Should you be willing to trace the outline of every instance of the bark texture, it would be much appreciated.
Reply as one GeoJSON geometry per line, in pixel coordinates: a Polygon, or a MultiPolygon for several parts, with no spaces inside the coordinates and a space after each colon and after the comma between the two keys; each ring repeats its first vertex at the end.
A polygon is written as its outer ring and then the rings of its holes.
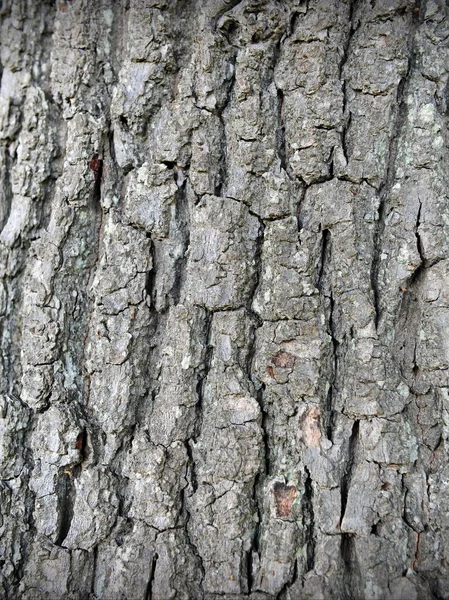
{"type": "Polygon", "coordinates": [[[1,344],[0,597],[12,600],[171,600],[425,599],[449,598],[449,276],[448,127],[449,11],[444,0],[5,0],[1,6],[0,186],[1,344]]]}

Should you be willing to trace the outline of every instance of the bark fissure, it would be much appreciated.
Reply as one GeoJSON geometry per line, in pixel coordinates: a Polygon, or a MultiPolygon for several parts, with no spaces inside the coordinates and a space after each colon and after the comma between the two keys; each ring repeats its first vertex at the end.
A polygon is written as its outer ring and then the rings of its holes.
{"type": "Polygon", "coordinates": [[[64,541],[69,533],[74,512],[73,510],[74,506],[76,490],[73,480],[73,474],[67,469],[61,467],[60,471],[57,491],[58,501],[58,515],[57,534],[55,540],[55,544],[58,546],[62,546],[64,541]]]}
{"type": "Polygon", "coordinates": [[[253,484],[252,500],[256,513],[256,522],[251,537],[251,545],[246,557],[246,575],[248,594],[252,591],[255,580],[253,560],[256,553],[260,560],[260,543],[262,516],[261,500],[263,496],[263,486],[269,470],[269,437],[266,425],[267,414],[264,408],[264,397],[265,385],[254,378],[254,361],[256,353],[257,332],[263,324],[263,319],[253,310],[253,302],[260,284],[262,275],[262,255],[265,232],[265,223],[256,215],[259,222],[259,229],[253,261],[254,265],[253,284],[248,297],[248,311],[252,320],[250,340],[246,362],[246,370],[248,379],[251,384],[251,394],[255,393],[255,397],[259,406],[260,414],[260,424],[263,442],[263,469],[256,474],[253,484]]]}
{"type": "Polygon", "coordinates": [[[144,600],[153,600],[153,584],[155,575],[157,560],[158,562],[158,555],[159,554],[155,553],[150,566],[149,575],[147,586],[146,588],[144,600]]]}
{"type": "Polygon", "coordinates": [[[212,364],[213,355],[212,334],[213,313],[205,308],[204,337],[204,344],[205,352],[203,364],[197,375],[197,386],[196,384],[197,401],[195,405],[195,420],[194,433],[191,439],[196,443],[201,433],[204,403],[205,386],[206,386],[208,377],[212,364]]]}
{"type": "Polygon", "coordinates": [[[181,240],[179,252],[174,264],[174,282],[170,292],[174,305],[179,304],[183,284],[185,277],[185,270],[187,262],[187,251],[189,247],[190,241],[189,210],[186,195],[186,181],[184,181],[177,194],[176,211],[176,220],[181,240]]]}
{"type": "Polygon", "coordinates": [[[355,420],[353,424],[350,438],[348,443],[347,460],[344,469],[340,485],[341,497],[341,504],[340,523],[342,522],[346,511],[349,490],[353,469],[355,463],[357,446],[358,445],[359,429],[360,420],[355,420]]]}
{"type": "Polygon", "coordinates": [[[90,592],[93,596],[95,593],[95,588],[97,572],[98,556],[98,546],[93,547],[92,556],[92,573],[90,587],[90,592]]]}
{"type": "Polygon", "coordinates": [[[350,0],[349,5],[349,12],[348,21],[350,25],[342,50],[342,57],[338,66],[338,75],[342,88],[342,122],[340,138],[343,155],[347,164],[349,158],[347,146],[347,134],[351,124],[351,111],[347,112],[348,101],[347,94],[347,82],[343,75],[344,68],[347,63],[352,39],[360,25],[360,21],[355,27],[354,20],[354,14],[358,0],[350,0]]]}
{"type": "Polygon", "coordinates": [[[275,600],[287,600],[289,597],[289,589],[293,587],[296,582],[297,582],[299,575],[298,559],[296,557],[293,564],[292,574],[279,592],[275,597],[275,600]]]}
{"type": "Polygon", "coordinates": [[[287,154],[286,150],[285,129],[285,125],[283,119],[283,113],[284,95],[283,91],[279,88],[277,88],[277,119],[276,140],[277,152],[279,159],[280,163],[280,167],[288,174],[287,154]]]}
{"type": "Polygon", "coordinates": [[[217,115],[219,119],[221,131],[219,173],[218,180],[215,186],[214,193],[217,197],[226,196],[226,192],[228,176],[228,157],[227,159],[228,147],[226,129],[226,120],[225,116],[226,110],[231,104],[234,88],[236,74],[235,76],[237,57],[237,50],[233,53],[231,65],[232,67],[232,75],[230,80],[227,84],[226,94],[226,98],[223,104],[217,109],[217,115]]]}
{"type": "Polygon", "coordinates": [[[313,504],[314,495],[312,479],[309,469],[305,466],[305,471],[304,494],[302,502],[302,518],[306,547],[306,565],[305,574],[313,570],[315,565],[315,549],[316,545],[315,524],[315,520],[313,504]]]}
{"type": "Polygon", "coordinates": [[[425,265],[426,261],[424,254],[424,249],[422,240],[420,234],[419,229],[421,224],[421,220],[422,202],[419,202],[419,207],[416,219],[415,231],[416,243],[417,249],[423,265],[425,265]]]}
{"type": "Polygon", "coordinates": [[[385,232],[388,204],[392,188],[395,182],[397,171],[397,162],[399,146],[408,115],[407,99],[411,78],[414,73],[416,64],[415,38],[420,16],[412,11],[408,44],[408,62],[406,74],[401,79],[397,87],[396,102],[396,113],[389,144],[386,172],[383,180],[378,189],[379,198],[378,213],[373,236],[373,257],[370,274],[375,314],[374,318],[376,329],[378,329],[382,314],[381,299],[381,292],[379,279],[381,264],[381,258],[384,232],[385,232]]]}
{"type": "Polygon", "coordinates": [[[328,379],[328,390],[323,404],[322,417],[322,423],[323,431],[331,442],[333,438],[333,413],[338,373],[339,359],[339,351],[340,343],[336,336],[335,311],[335,301],[332,286],[331,276],[333,264],[332,263],[332,241],[331,232],[327,229],[322,231],[320,266],[316,285],[324,301],[324,306],[326,326],[326,331],[330,337],[331,345],[331,352],[328,379]]]}
{"type": "Polygon", "coordinates": [[[0,195],[0,234],[10,215],[11,205],[13,194],[11,183],[11,172],[13,165],[13,159],[10,154],[11,141],[7,141],[0,149],[3,150],[4,162],[2,172],[2,191],[0,195]]]}

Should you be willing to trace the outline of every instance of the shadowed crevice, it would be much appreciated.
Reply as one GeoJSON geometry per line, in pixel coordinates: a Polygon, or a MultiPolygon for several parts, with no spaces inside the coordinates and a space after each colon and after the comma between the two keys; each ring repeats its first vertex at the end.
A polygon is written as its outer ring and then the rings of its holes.
{"type": "Polygon", "coordinates": [[[57,491],[58,502],[57,505],[58,518],[57,523],[57,533],[55,541],[55,545],[62,546],[64,541],[69,533],[74,512],[75,497],[76,493],[73,479],[73,475],[63,468],[62,467],[62,472],[59,476],[57,491]]]}

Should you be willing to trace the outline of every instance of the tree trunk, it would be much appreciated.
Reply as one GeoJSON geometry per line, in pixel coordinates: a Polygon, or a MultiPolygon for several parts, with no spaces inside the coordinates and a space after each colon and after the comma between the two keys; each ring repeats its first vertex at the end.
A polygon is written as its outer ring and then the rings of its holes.
{"type": "Polygon", "coordinates": [[[449,11],[444,0],[5,0],[1,12],[0,170],[2,176],[0,222],[2,344],[0,414],[1,597],[26,600],[313,599],[406,599],[449,598],[449,343],[448,64],[449,11]]]}

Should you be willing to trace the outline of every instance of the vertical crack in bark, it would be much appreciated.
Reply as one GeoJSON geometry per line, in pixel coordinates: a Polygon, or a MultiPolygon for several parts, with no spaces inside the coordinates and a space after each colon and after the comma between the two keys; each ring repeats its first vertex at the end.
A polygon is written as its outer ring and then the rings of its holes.
{"type": "MultiPolygon", "coordinates": [[[[95,238],[99,241],[90,248],[89,243],[85,246],[89,249],[86,254],[85,290],[81,290],[82,280],[74,279],[70,273],[70,263],[68,263],[68,275],[61,274],[54,282],[52,293],[59,296],[59,289],[72,287],[78,291],[73,302],[72,311],[68,310],[61,329],[59,345],[60,351],[59,359],[64,362],[63,351],[64,344],[62,340],[78,340],[77,344],[71,343],[71,351],[80,361],[78,396],[69,395],[78,404],[78,411],[88,423],[90,419],[85,405],[90,393],[90,376],[86,367],[85,345],[87,338],[91,317],[91,313],[87,306],[84,318],[80,319],[67,319],[75,312],[79,293],[87,305],[92,304],[93,300],[89,301],[88,294],[100,256],[100,248],[102,224],[101,190],[103,167],[103,161],[98,158],[100,154],[96,154],[94,158],[89,162],[89,166],[94,172],[93,188],[90,197],[87,201],[87,205],[74,212],[73,217],[61,245],[61,261],[65,259],[64,250],[70,240],[70,236],[75,237],[83,228],[88,242],[92,242],[95,238]],[[86,219],[90,226],[85,227],[86,219]]],[[[69,532],[73,517],[76,492],[72,472],[67,468],[61,467],[56,488],[58,517],[55,544],[61,547],[69,532]]],[[[75,464],[78,473],[81,467],[75,464]]],[[[98,431],[96,426],[93,430],[98,431]]]]}
{"type": "Polygon", "coordinates": [[[235,51],[232,60],[232,76],[228,84],[226,92],[226,98],[224,103],[217,111],[217,115],[219,119],[222,131],[221,138],[221,152],[219,172],[218,182],[214,190],[214,194],[219,197],[227,195],[225,192],[228,178],[227,149],[227,142],[226,125],[224,117],[224,113],[230,104],[233,92],[235,81],[235,76],[237,55],[237,51],[235,51]]]}
{"type": "MultiPolygon", "coordinates": [[[[340,489],[341,493],[341,502],[340,527],[346,512],[348,496],[351,479],[354,466],[359,434],[359,420],[354,421],[348,445],[348,456],[341,481],[340,489]]],[[[343,580],[349,598],[353,598],[351,582],[353,574],[352,560],[353,548],[353,535],[348,533],[341,533],[341,544],[340,548],[341,556],[344,565],[343,580]]]]}
{"type": "Polygon", "coordinates": [[[283,111],[284,95],[283,91],[279,88],[277,88],[277,116],[276,139],[277,154],[280,162],[280,166],[287,174],[288,170],[286,154],[285,126],[283,118],[283,111]]]}
{"type": "MultiPolygon", "coordinates": [[[[187,456],[187,469],[190,474],[190,483],[192,490],[192,496],[196,493],[198,486],[196,467],[192,445],[196,443],[201,434],[203,417],[205,387],[212,363],[213,355],[212,334],[213,312],[205,307],[204,334],[204,345],[205,349],[203,362],[197,373],[197,383],[196,387],[197,399],[195,407],[195,419],[194,426],[191,438],[185,441],[185,445],[187,456]]],[[[191,514],[187,506],[184,489],[181,492],[181,509],[180,513],[185,513],[185,522],[184,526],[187,544],[198,561],[201,577],[199,583],[200,589],[205,576],[205,570],[202,556],[200,554],[197,547],[189,535],[189,523],[191,518],[191,514]]]]}
{"type": "Polygon", "coordinates": [[[273,83],[276,90],[276,120],[275,141],[276,153],[280,164],[280,168],[284,170],[290,180],[295,181],[295,177],[292,175],[287,155],[286,133],[286,129],[284,117],[284,91],[275,84],[275,73],[276,67],[281,55],[281,45],[283,40],[281,38],[276,44],[274,48],[272,65],[270,70],[271,76],[270,80],[266,82],[265,87],[268,89],[273,83]]]}
{"type": "Polygon", "coordinates": [[[150,270],[146,273],[145,284],[145,293],[149,300],[151,307],[155,307],[157,299],[156,297],[157,293],[157,289],[155,285],[156,277],[156,254],[154,242],[152,238],[151,234],[147,233],[147,236],[150,240],[150,249],[149,249],[151,260],[151,266],[150,270]]]}
{"type": "Polygon", "coordinates": [[[327,274],[325,269],[328,267],[331,257],[331,235],[329,229],[324,229],[322,232],[321,248],[321,252],[320,267],[317,280],[317,284],[316,286],[321,293],[325,294],[325,286],[327,282],[325,279],[327,274]]]}
{"type": "Polygon", "coordinates": [[[333,412],[334,408],[334,398],[337,390],[336,390],[339,362],[339,351],[340,343],[336,337],[335,333],[334,316],[334,312],[335,304],[333,295],[331,290],[329,298],[329,313],[328,326],[332,344],[332,367],[330,384],[326,398],[324,416],[324,425],[327,438],[331,441],[333,441],[333,434],[334,416],[333,412]]]}
{"type": "Polygon", "coordinates": [[[348,456],[341,481],[340,491],[341,489],[341,504],[340,525],[343,520],[345,514],[347,503],[349,488],[353,469],[355,461],[355,456],[358,442],[359,430],[359,420],[355,420],[352,429],[348,445],[348,456]]]}
{"type": "Polygon", "coordinates": [[[274,600],[290,600],[290,597],[288,593],[289,589],[295,584],[298,578],[299,571],[298,566],[298,560],[299,559],[295,558],[292,575],[288,581],[284,585],[280,591],[276,595],[274,600]]]}
{"type": "Polygon", "coordinates": [[[96,597],[95,594],[95,587],[97,571],[98,559],[98,546],[93,547],[92,556],[92,574],[90,588],[90,592],[92,596],[92,597],[96,597]]]}
{"type": "MultiPolygon", "coordinates": [[[[205,577],[205,570],[202,556],[199,553],[197,546],[191,539],[189,532],[188,526],[191,518],[191,514],[188,508],[186,500],[186,491],[187,486],[181,489],[181,506],[175,527],[182,527],[185,532],[187,546],[191,549],[192,554],[195,556],[198,562],[200,572],[199,587],[202,588],[202,583],[205,577]],[[181,516],[185,517],[184,523],[180,523],[181,516]]],[[[186,467],[186,476],[190,471],[190,482],[192,489],[192,493],[195,493],[197,489],[197,482],[195,470],[195,465],[192,450],[188,439],[184,444],[187,452],[188,460],[186,467]]]]}
{"type": "Polygon", "coordinates": [[[156,552],[152,560],[150,567],[149,577],[145,592],[144,600],[152,600],[153,598],[153,588],[152,590],[155,574],[156,566],[158,558],[158,554],[156,552]]]}
{"type": "Polygon", "coordinates": [[[181,241],[179,252],[174,264],[174,269],[175,277],[173,285],[170,291],[170,295],[175,306],[179,304],[181,292],[185,277],[185,269],[187,261],[187,252],[190,242],[190,224],[189,211],[186,193],[186,179],[178,190],[176,200],[175,215],[178,232],[181,241]]]}
{"type": "Polygon", "coordinates": [[[11,173],[13,166],[13,159],[11,156],[10,151],[12,140],[8,140],[2,145],[3,155],[2,190],[0,198],[0,234],[2,231],[4,226],[8,220],[10,213],[13,195],[11,180],[11,173]]]}
{"type": "Polygon", "coordinates": [[[202,600],[204,594],[202,590],[203,582],[205,578],[205,570],[203,558],[200,554],[196,545],[191,539],[189,533],[188,526],[191,516],[190,512],[185,507],[186,516],[185,531],[187,544],[198,561],[199,569],[201,574],[200,579],[198,583],[202,594],[198,600],[202,600]]]}
{"type": "MultiPolygon", "coordinates": [[[[88,370],[87,365],[88,358],[86,345],[89,335],[95,302],[91,294],[91,290],[100,258],[103,227],[104,212],[101,205],[102,187],[104,171],[104,163],[102,159],[95,168],[93,173],[94,181],[90,200],[87,209],[91,215],[92,228],[90,233],[91,247],[87,272],[85,289],[81,289],[80,282],[76,282],[79,287],[78,293],[85,305],[84,310],[82,346],[80,350],[80,373],[81,381],[80,390],[81,396],[78,407],[89,427],[92,441],[93,459],[92,466],[98,463],[101,444],[99,440],[102,430],[88,409],[91,390],[91,374],[88,370]]],[[[108,158],[112,157],[111,149],[113,142],[109,120],[106,125],[107,130],[102,136],[102,141],[98,156],[103,156],[103,152],[109,153],[108,158]]],[[[66,338],[77,337],[67,330],[66,338]]],[[[112,158],[110,162],[110,172],[112,172],[112,158]]]]}
{"type": "Polygon", "coordinates": [[[246,365],[247,376],[254,389],[261,414],[260,424],[263,443],[263,470],[255,476],[253,484],[252,500],[255,507],[257,519],[251,538],[251,546],[247,554],[247,590],[250,594],[254,584],[255,576],[253,562],[253,553],[257,554],[260,559],[260,541],[262,517],[260,498],[262,494],[263,482],[270,469],[269,442],[268,432],[266,427],[268,415],[264,408],[264,395],[265,385],[256,380],[253,373],[253,365],[256,352],[257,330],[262,326],[263,322],[259,315],[251,308],[262,276],[262,252],[264,241],[265,225],[260,217],[248,211],[257,217],[259,222],[259,229],[254,258],[254,266],[253,285],[248,298],[248,310],[253,322],[251,328],[246,365]]]}
{"type": "Polygon", "coordinates": [[[339,71],[338,76],[342,86],[343,101],[342,106],[342,112],[343,118],[341,134],[341,140],[342,152],[347,163],[348,161],[348,155],[346,143],[347,132],[348,132],[351,122],[351,112],[346,116],[348,102],[347,95],[347,83],[343,76],[343,71],[348,59],[350,45],[353,37],[359,26],[359,22],[355,27],[354,18],[355,8],[358,0],[350,0],[349,5],[349,13],[348,20],[350,24],[346,40],[343,46],[342,57],[339,64],[339,71]]]}
{"type": "Polygon", "coordinates": [[[340,548],[341,556],[343,561],[344,569],[343,578],[345,589],[347,593],[347,597],[352,600],[353,596],[351,587],[352,565],[353,543],[353,534],[344,533],[341,537],[341,544],[340,548]]]}
{"type": "MultiPolygon", "coordinates": [[[[299,198],[296,204],[296,214],[298,234],[302,231],[302,221],[300,216],[302,204],[304,200],[307,188],[305,181],[301,177],[292,175],[287,154],[286,131],[286,127],[284,117],[284,91],[276,85],[275,78],[275,70],[281,55],[281,45],[293,32],[296,19],[299,15],[299,13],[294,12],[291,17],[288,34],[285,38],[281,38],[275,46],[273,54],[273,62],[271,70],[271,80],[266,82],[265,86],[267,90],[273,83],[276,90],[276,120],[275,141],[276,153],[279,160],[280,167],[285,173],[290,181],[297,185],[299,184],[300,188],[299,198]]],[[[301,243],[300,236],[298,236],[299,243],[301,243]]]]}
{"type": "Polygon", "coordinates": [[[333,411],[334,401],[338,371],[338,365],[339,349],[340,343],[337,338],[335,332],[334,314],[335,310],[335,303],[332,291],[331,275],[332,263],[332,242],[330,230],[326,229],[322,231],[321,255],[319,272],[316,285],[325,302],[325,310],[326,326],[327,332],[331,339],[331,345],[332,351],[328,377],[329,381],[329,386],[327,394],[323,404],[322,415],[323,431],[331,442],[333,438],[333,411]]]}
{"type": "Polygon", "coordinates": [[[211,366],[213,355],[213,347],[211,343],[213,312],[205,308],[205,318],[204,331],[205,351],[204,362],[196,377],[198,377],[196,389],[197,395],[197,401],[195,407],[195,413],[196,411],[194,431],[192,438],[195,443],[196,443],[201,433],[202,425],[204,402],[204,393],[205,387],[211,366]]]}
{"type": "Polygon", "coordinates": [[[423,245],[419,230],[421,222],[421,217],[422,203],[420,200],[417,216],[415,228],[415,233],[417,249],[421,260],[421,262],[423,265],[425,264],[424,251],[423,245]]]}
{"type": "Polygon", "coordinates": [[[262,514],[258,497],[261,474],[259,473],[255,478],[253,486],[253,490],[252,499],[253,503],[256,507],[257,513],[257,520],[251,538],[251,545],[247,553],[246,559],[246,567],[247,589],[248,593],[252,592],[255,579],[255,575],[253,561],[253,554],[256,553],[260,557],[260,542],[261,528],[262,514]]]}
{"type": "MultiPolygon", "coordinates": [[[[381,315],[379,278],[383,238],[386,222],[388,197],[394,184],[397,168],[397,161],[400,138],[407,119],[408,110],[406,100],[411,78],[414,71],[416,60],[415,41],[416,33],[419,23],[419,12],[412,11],[408,44],[409,54],[406,74],[400,80],[397,90],[396,115],[389,144],[387,169],[385,177],[378,189],[379,197],[378,216],[374,230],[373,239],[373,257],[370,275],[375,314],[375,325],[378,330],[381,315]]],[[[422,4],[418,2],[415,6],[422,4]]]]}
{"type": "Polygon", "coordinates": [[[76,493],[73,479],[73,475],[63,468],[61,467],[57,489],[57,496],[58,500],[57,507],[58,516],[57,527],[57,534],[54,544],[61,547],[69,532],[74,512],[75,497],[76,493]]]}
{"type": "Polygon", "coordinates": [[[314,495],[311,475],[307,467],[305,467],[305,488],[302,503],[302,512],[303,514],[302,521],[306,544],[306,566],[305,573],[313,570],[315,565],[315,548],[316,544],[315,533],[315,521],[313,503],[313,499],[314,495]]]}

